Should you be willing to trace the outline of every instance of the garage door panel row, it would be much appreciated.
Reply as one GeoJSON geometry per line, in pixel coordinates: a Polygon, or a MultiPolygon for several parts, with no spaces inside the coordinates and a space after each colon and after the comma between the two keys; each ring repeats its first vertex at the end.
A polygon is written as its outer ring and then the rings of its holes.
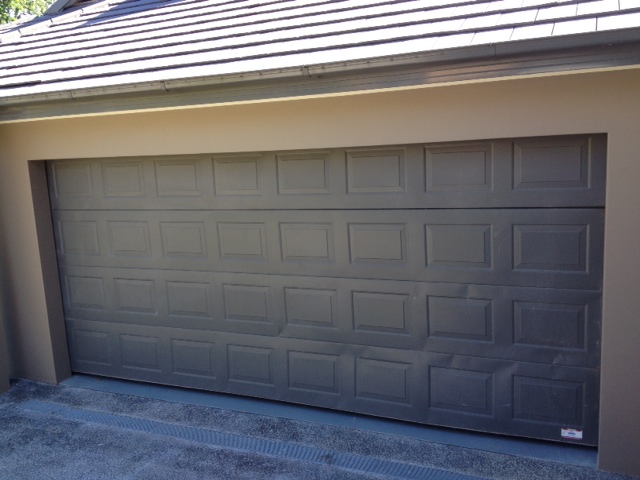
{"type": "Polygon", "coordinates": [[[125,325],[115,329],[109,324],[70,319],[68,324],[71,347],[74,351],[74,370],[94,373],[102,367],[109,375],[303,403],[426,423],[459,426],[463,428],[531,435],[532,428],[539,437],[560,440],[562,428],[582,430],[584,443],[593,444],[598,435],[593,413],[598,386],[597,370],[486,359],[467,356],[379,348],[370,346],[342,345],[282,338],[268,339],[259,336],[214,332],[187,332],[175,329],[125,325]]]}
{"type": "Polygon", "coordinates": [[[212,155],[128,158],[58,161],[50,165],[51,195],[54,209],[277,209],[300,208],[308,209],[379,208],[466,208],[531,207],[604,206],[605,137],[600,135],[439,144],[394,146],[290,152],[244,153],[212,155]]]}
{"type": "Polygon", "coordinates": [[[264,212],[128,212],[86,211],[60,212],[56,223],[59,257],[63,265],[118,266],[131,268],[260,273],[362,278],[378,278],[483,284],[599,289],[602,281],[604,213],[601,209],[502,209],[488,210],[313,211],[302,214],[296,211],[264,212]]]}
{"type": "Polygon", "coordinates": [[[236,274],[218,274],[163,271],[150,273],[124,269],[105,269],[100,277],[89,267],[64,267],[62,272],[65,313],[74,318],[118,324],[132,324],[193,330],[249,333],[271,337],[284,337],[339,343],[465,354],[484,357],[510,358],[552,364],[595,366],[599,363],[598,339],[600,334],[600,293],[596,291],[560,290],[451,284],[236,274]]]}

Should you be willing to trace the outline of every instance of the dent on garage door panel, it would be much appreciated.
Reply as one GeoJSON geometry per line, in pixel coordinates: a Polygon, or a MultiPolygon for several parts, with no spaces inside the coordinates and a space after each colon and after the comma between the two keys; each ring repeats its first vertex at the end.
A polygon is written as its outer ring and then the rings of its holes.
{"type": "Polygon", "coordinates": [[[605,138],[599,135],[427,145],[389,146],[318,151],[56,161],[49,164],[52,204],[72,363],[76,371],[264,397],[428,423],[561,440],[562,428],[582,431],[582,443],[595,444],[597,437],[605,166],[605,138]]]}

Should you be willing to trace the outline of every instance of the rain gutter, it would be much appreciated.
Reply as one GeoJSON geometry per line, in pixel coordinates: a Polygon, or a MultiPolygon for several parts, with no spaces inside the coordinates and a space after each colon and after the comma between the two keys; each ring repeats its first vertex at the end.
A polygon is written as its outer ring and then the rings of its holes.
{"type": "Polygon", "coordinates": [[[350,94],[401,88],[413,88],[523,77],[635,68],[640,67],[640,28],[619,30],[491,44],[399,55],[341,61],[255,71],[242,71],[226,74],[185,78],[160,78],[155,81],[135,82],[136,74],[122,74],[125,79],[119,84],[107,84],[94,87],[67,88],[23,95],[3,96],[0,89],[0,123],[58,117],[212,105],[277,100],[314,96],[350,94]]]}

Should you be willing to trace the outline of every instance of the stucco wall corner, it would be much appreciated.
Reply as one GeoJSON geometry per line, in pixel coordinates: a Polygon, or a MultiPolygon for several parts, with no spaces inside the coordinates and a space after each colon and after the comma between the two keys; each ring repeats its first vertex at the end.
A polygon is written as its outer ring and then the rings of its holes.
{"type": "MultiPolygon", "coordinates": [[[[56,360],[54,353],[56,342],[52,333],[48,300],[43,277],[46,260],[42,255],[36,220],[36,210],[34,203],[27,151],[32,143],[37,141],[33,136],[21,138],[13,134],[10,126],[0,124],[0,247],[1,269],[0,276],[3,298],[1,314],[4,326],[6,348],[2,350],[7,359],[4,363],[10,376],[57,384],[64,376],[64,357],[62,361],[63,368],[56,367],[62,362],[56,360]]],[[[55,335],[64,334],[64,328],[55,335]]],[[[44,196],[48,195],[44,186],[44,196]]],[[[69,357],[65,354],[67,365],[69,357]]]]}

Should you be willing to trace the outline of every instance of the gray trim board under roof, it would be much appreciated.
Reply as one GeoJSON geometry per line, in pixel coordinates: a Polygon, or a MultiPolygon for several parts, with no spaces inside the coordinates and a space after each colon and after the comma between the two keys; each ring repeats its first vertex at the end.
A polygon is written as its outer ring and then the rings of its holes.
{"type": "Polygon", "coordinates": [[[428,68],[423,65],[401,65],[402,60],[393,65],[393,60],[377,69],[351,71],[336,69],[345,65],[323,65],[315,67],[223,77],[200,78],[99,88],[42,95],[43,99],[30,97],[19,103],[0,105],[0,123],[51,118],[197,107],[355,93],[363,93],[392,89],[401,89],[520,77],[592,72],[638,67],[640,63],[640,43],[621,47],[595,48],[576,56],[574,51],[556,52],[551,58],[535,54],[527,56],[512,56],[495,60],[489,65],[485,57],[455,62],[440,62],[428,68]]]}

